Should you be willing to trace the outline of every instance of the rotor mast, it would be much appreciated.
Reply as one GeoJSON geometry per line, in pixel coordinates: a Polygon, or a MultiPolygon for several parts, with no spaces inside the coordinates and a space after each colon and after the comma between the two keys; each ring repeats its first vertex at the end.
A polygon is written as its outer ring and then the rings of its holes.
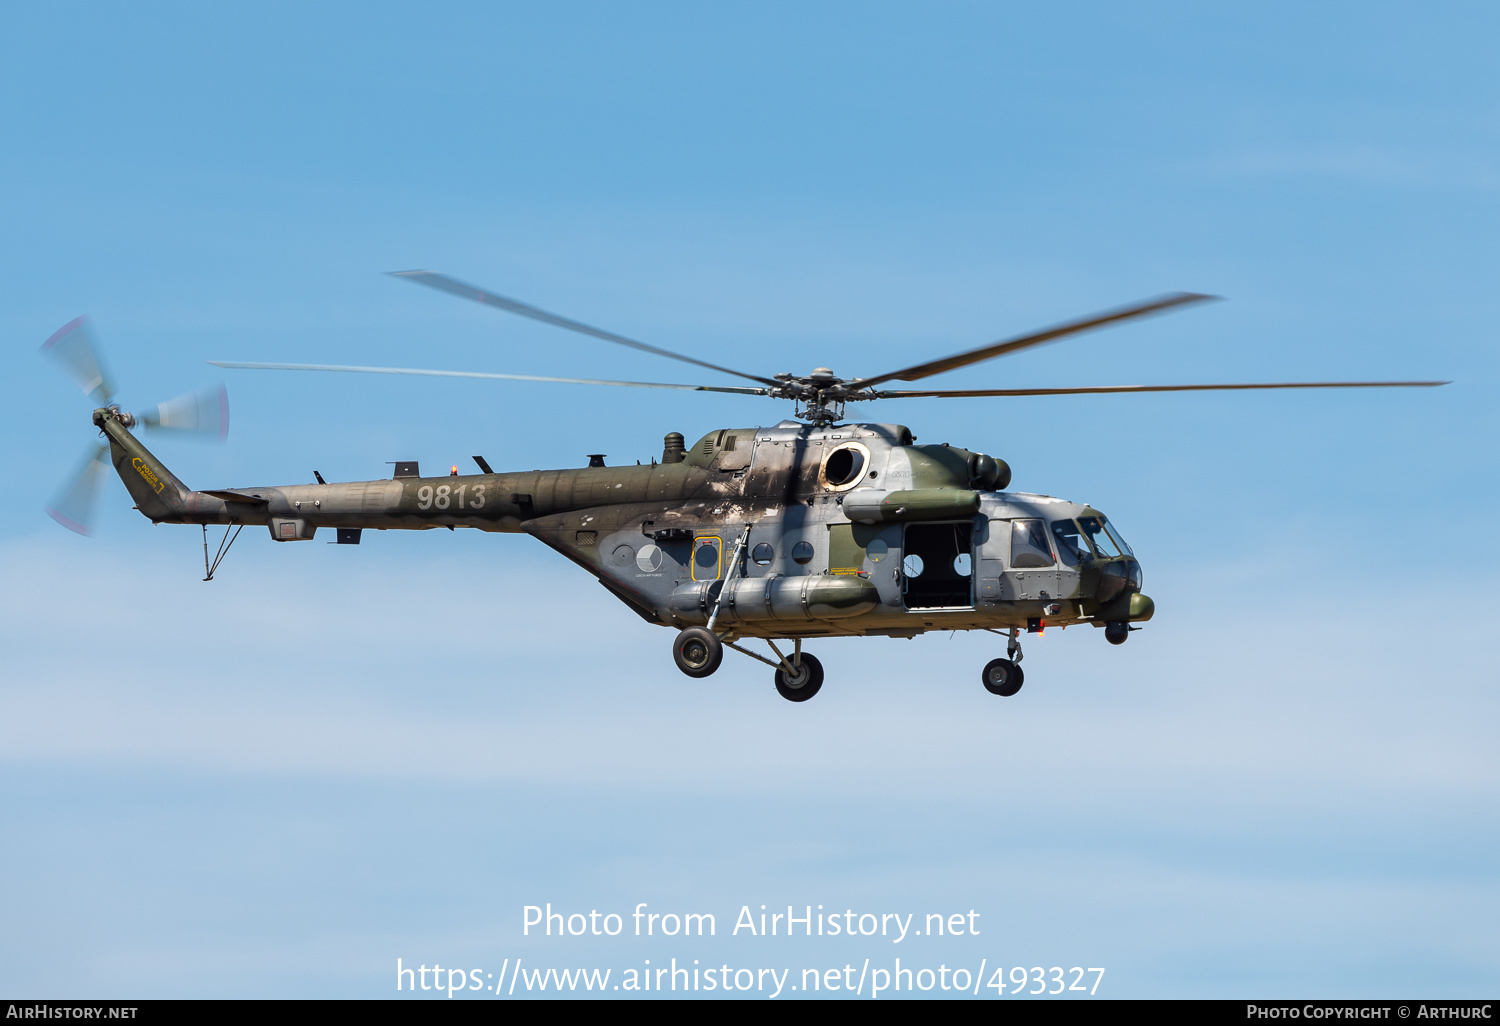
{"type": "Polygon", "coordinates": [[[796,403],[793,416],[819,426],[843,420],[845,404],[849,401],[874,397],[851,393],[845,386],[845,381],[836,377],[830,368],[818,367],[805,377],[798,377],[786,372],[774,375],[780,385],[766,391],[771,397],[788,399],[796,403]]]}

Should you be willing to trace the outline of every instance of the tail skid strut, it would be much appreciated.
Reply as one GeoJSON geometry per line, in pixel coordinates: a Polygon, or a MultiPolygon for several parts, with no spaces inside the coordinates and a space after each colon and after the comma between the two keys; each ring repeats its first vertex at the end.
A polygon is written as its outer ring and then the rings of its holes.
{"type": "Polygon", "coordinates": [[[208,546],[207,525],[202,525],[204,556],[206,576],[202,580],[206,582],[213,580],[214,574],[228,553],[244,525],[231,523],[225,527],[225,532],[217,551],[211,563],[208,554],[208,546]]]}

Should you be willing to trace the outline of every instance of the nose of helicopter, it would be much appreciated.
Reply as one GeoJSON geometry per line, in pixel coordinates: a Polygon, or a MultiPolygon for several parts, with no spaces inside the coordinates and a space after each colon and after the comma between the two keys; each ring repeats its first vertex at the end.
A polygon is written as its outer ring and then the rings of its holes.
{"type": "Polygon", "coordinates": [[[1130,623],[1151,620],[1155,610],[1154,601],[1141,591],[1142,575],[1140,564],[1133,556],[1117,559],[1104,564],[1095,595],[1101,606],[1098,616],[1106,625],[1106,637],[1111,644],[1120,645],[1129,637],[1130,623]]]}
{"type": "Polygon", "coordinates": [[[1142,584],[1142,571],[1139,563],[1134,557],[1112,560],[1104,563],[1095,595],[1101,603],[1111,603],[1124,594],[1140,592],[1142,584]]]}

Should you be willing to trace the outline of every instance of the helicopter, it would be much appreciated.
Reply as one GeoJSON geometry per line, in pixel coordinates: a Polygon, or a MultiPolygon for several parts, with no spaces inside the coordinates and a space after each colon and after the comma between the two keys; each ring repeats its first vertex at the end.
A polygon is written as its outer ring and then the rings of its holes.
{"type": "Polygon", "coordinates": [[[845,421],[848,404],[919,397],[952,398],[1264,389],[1434,387],[1446,381],[1348,381],[939,390],[883,388],[889,381],[912,382],[1098,329],[1204,303],[1219,297],[1173,292],[886,373],[846,379],[823,366],[803,375],[746,373],[571,320],[429,270],[392,275],[552,326],[747,381],[739,385],[699,385],[392,367],[209,361],[220,368],[438,376],[730,393],[790,400],[794,413],[773,426],[713,429],[688,446],[683,434],[669,431],[649,465],[608,466],[600,453],[581,468],[496,473],[483,456],[472,457],[480,473],[424,476],[415,461],[397,461],[390,479],[309,484],[194,490],[182,483],[130,430],[138,427],[225,434],[228,400],[222,387],[190,394],[137,415],[121,409],[83,317],[68,323],[43,346],[98,403],[91,420],[105,438],[48,513],[81,534],[106,455],[143,515],[155,523],[201,525],[207,582],[246,525],[265,526],[275,542],[310,541],[320,527],[334,530],[337,544],[359,544],[364,530],[470,529],[531,535],[575,563],[647,623],[673,629],[672,660],[690,678],[706,678],[720,667],[726,648],[770,665],[777,693],[795,703],[813,698],[825,682],[823,665],[803,644],[834,637],[914,638],[930,631],[982,630],[1006,638],[1006,653],[983,666],[980,683],[993,695],[1013,697],[1024,684],[1021,636],[1053,626],[1092,625],[1117,646],[1155,614],[1155,602],[1143,592],[1142,565],[1114,522],[1094,506],[1009,488],[1013,472],[1004,459],[958,446],[922,444],[904,424],[845,421]],[[209,558],[209,525],[225,528],[215,556],[209,558]],[[745,646],[752,640],[766,641],[770,656],[745,646]]]}

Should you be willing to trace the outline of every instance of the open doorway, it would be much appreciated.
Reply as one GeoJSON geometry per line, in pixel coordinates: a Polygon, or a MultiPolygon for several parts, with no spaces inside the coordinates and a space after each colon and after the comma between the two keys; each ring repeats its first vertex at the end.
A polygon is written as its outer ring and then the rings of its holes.
{"type": "Polygon", "coordinates": [[[908,524],[905,529],[903,572],[905,602],[908,608],[967,607],[972,605],[972,522],[951,522],[932,524],[908,524]]]}

